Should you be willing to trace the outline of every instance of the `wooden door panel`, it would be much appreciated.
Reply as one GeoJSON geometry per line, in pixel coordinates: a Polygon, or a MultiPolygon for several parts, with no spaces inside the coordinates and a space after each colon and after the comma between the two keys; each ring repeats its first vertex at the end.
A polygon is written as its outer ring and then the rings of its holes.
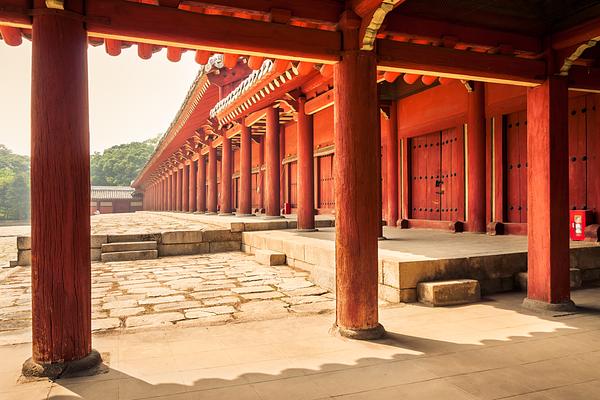
{"type": "Polygon", "coordinates": [[[442,192],[441,199],[441,220],[451,220],[453,213],[453,203],[452,205],[453,191],[457,189],[453,187],[454,180],[452,177],[453,173],[452,169],[453,151],[450,134],[448,130],[442,132],[441,137],[441,157],[443,161],[441,164],[441,174],[439,190],[442,192]]]}
{"type": "Polygon", "coordinates": [[[570,187],[569,194],[569,209],[585,209],[587,206],[586,195],[587,181],[586,183],[587,174],[586,121],[586,115],[587,111],[586,104],[586,96],[569,99],[569,183],[570,187]]]}
{"type": "Polygon", "coordinates": [[[586,104],[587,111],[586,116],[587,138],[587,207],[595,213],[596,221],[599,221],[600,201],[600,94],[587,95],[586,104]]]}
{"type": "Polygon", "coordinates": [[[505,130],[506,156],[505,168],[506,184],[506,218],[507,222],[520,223],[527,221],[527,138],[526,112],[522,111],[506,115],[504,124],[505,130]]]}
{"type": "Polygon", "coordinates": [[[519,157],[517,165],[517,169],[519,176],[519,198],[518,209],[520,216],[520,223],[527,223],[527,172],[528,168],[527,153],[527,114],[525,110],[518,113],[517,129],[518,127],[518,145],[519,157]]]}
{"type": "Polygon", "coordinates": [[[289,164],[288,172],[289,176],[288,182],[289,182],[288,194],[288,198],[290,203],[293,208],[297,208],[297,161],[289,164]]]}
{"type": "Polygon", "coordinates": [[[425,143],[427,155],[427,159],[425,180],[427,195],[427,201],[426,205],[427,209],[427,219],[436,220],[441,220],[441,215],[440,211],[441,207],[441,193],[440,188],[435,184],[440,178],[441,153],[440,148],[441,134],[437,132],[426,136],[427,142],[425,143]]]}
{"type": "Polygon", "coordinates": [[[328,155],[319,158],[318,164],[319,184],[319,208],[330,209],[335,208],[334,194],[333,169],[333,155],[328,155]]]}

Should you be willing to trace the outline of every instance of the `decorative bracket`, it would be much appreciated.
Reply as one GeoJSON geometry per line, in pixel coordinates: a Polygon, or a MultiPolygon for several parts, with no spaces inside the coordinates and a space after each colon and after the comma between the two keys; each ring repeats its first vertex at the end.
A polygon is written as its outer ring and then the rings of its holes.
{"type": "Polygon", "coordinates": [[[376,38],[377,35],[388,13],[392,11],[396,6],[405,0],[383,0],[379,6],[370,13],[364,16],[361,26],[361,50],[366,50],[368,51],[373,50],[376,38]]]}

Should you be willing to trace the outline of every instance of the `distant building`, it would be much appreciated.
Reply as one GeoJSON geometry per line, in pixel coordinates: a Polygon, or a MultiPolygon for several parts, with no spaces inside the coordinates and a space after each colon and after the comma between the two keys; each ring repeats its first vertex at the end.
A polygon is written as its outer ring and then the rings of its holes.
{"type": "Polygon", "coordinates": [[[90,213],[94,215],[97,211],[102,214],[113,213],[123,213],[139,211],[143,210],[143,194],[130,187],[120,186],[92,186],[91,191],[90,213]]]}

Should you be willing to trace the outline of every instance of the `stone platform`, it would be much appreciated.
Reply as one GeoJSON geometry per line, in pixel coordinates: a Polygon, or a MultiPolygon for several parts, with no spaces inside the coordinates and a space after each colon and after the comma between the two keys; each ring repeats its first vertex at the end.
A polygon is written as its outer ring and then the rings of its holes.
{"type": "MultiPolygon", "coordinates": [[[[417,286],[419,282],[459,279],[475,279],[479,281],[482,295],[486,295],[518,289],[516,275],[527,270],[527,237],[514,235],[496,236],[468,233],[455,233],[423,229],[402,229],[385,227],[386,240],[379,241],[379,298],[391,302],[415,302],[417,298],[417,286]]],[[[322,228],[319,232],[304,233],[291,230],[252,232],[242,232],[242,250],[252,254],[260,248],[286,253],[288,265],[310,272],[310,279],[319,285],[330,290],[335,291],[335,228],[322,228]]],[[[571,267],[580,269],[584,285],[600,282],[600,246],[590,242],[571,242],[571,267]]]]}

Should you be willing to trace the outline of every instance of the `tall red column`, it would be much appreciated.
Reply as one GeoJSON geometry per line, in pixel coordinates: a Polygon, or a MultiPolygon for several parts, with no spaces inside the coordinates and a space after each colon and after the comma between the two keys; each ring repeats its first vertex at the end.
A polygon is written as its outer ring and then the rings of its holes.
{"type": "Polygon", "coordinates": [[[227,139],[224,135],[222,145],[221,177],[221,200],[220,215],[232,215],[232,154],[231,139],[227,139]]]}
{"type": "MultiPolygon", "coordinates": [[[[377,126],[377,130],[378,134],[376,136],[378,153],[377,154],[377,176],[378,188],[377,192],[378,200],[377,198],[378,224],[378,240],[384,240],[388,239],[384,236],[383,227],[383,182],[382,159],[382,126],[381,121],[382,117],[380,109],[378,104],[377,110],[378,110],[377,126]]],[[[377,99],[379,96],[377,93],[377,99]]]]}
{"type": "Polygon", "coordinates": [[[189,195],[190,189],[189,180],[190,170],[190,166],[186,164],[183,165],[182,174],[181,196],[182,198],[182,211],[186,212],[189,211],[189,201],[190,193],[189,195]]]}
{"type": "MultiPolygon", "coordinates": [[[[62,15],[40,13],[33,17],[31,105],[31,221],[32,293],[32,357],[23,365],[23,373],[27,375],[55,376],[49,368],[49,363],[63,363],[86,358],[99,362],[101,356],[91,348],[91,277],[89,204],[90,198],[89,129],[87,71],[87,37],[82,21],[62,15]]],[[[83,12],[83,4],[79,1],[70,1],[68,11],[83,12]]],[[[46,10],[44,1],[36,1],[35,6],[41,11],[46,10]]]]}
{"type": "Polygon", "coordinates": [[[175,180],[175,188],[176,208],[175,206],[176,211],[181,211],[182,209],[182,170],[178,168],[176,171],[175,180]]]}
{"type": "Polygon", "coordinates": [[[264,166],[265,168],[265,149],[266,141],[264,135],[261,139],[259,149],[259,170],[258,174],[259,206],[258,208],[262,211],[265,207],[265,185],[266,183],[264,166]]]}
{"type": "Polygon", "coordinates": [[[347,10],[340,21],[345,46],[341,61],[334,65],[334,138],[336,151],[334,173],[334,181],[336,212],[336,288],[337,292],[336,323],[341,335],[359,339],[371,339],[380,337],[385,331],[378,321],[378,238],[380,222],[378,218],[378,155],[379,115],[376,76],[376,53],[358,50],[358,34],[360,19],[347,10]]]}
{"type": "Polygon", "coordinates": [[[313,116],[305,114],[305,108],[306,98],[301,97],[298,102],[297,146],[298,158],[298,163],[297,196],[298,200],[297,221],[297,229],[303,231],[315,231],[315,225],[314,188],[314,169],[313,150],[314,146],[313,127],[313,116]]]}
{"type": "Polygon", "coordinates": [[[197,190],[197,168],[195,163],[192,159],[189,169],[189,210],[187,210],[191,212],[195,212],[197,206],[196,202],[197,190]]]}
{"type": "Polygon", "coordinates": [[[559,310],[566,310],[574,308],[570,295],[569,219],[568,210],[569,183],[568,170],[568,95],[566,78],[550,77],[540,86],[528,89],[527,96],[527,145],[528,223],[528,293],[524,303],[526,307],[559,310]]]}
{"type": "Polygon", "coordinates": [[[175,209],[175,201],[174,197],[175,192],[174,188],[175,178],[175,173],[174,171],[170,171],[169,176],[169,182],[168,186],[169,196],[169,211],[174,211],[175,209]]]}
{"type": "Polygon", "coordinates": [[[197,206],[196,210],[199,212],[206,212],[206,156],[201,154],[198,160],[197,183],[197,198],[196,200],[197,206]]]}
{"type": "Polygon", "coordinates": [[[164,211],[165,209],[166,197],[166,193],[165,191],[166,187],[165,178],[166,177],[162,176],[161,181],[161,211],[164,211]]]}
{"type": "Polygon", "coordinates": [[[251,170],[252,154],[251,129],[242,123],[240,149],[240,190],[238,216],[247,216],[252,214],[252,174],[251,170]]]}
{"type": "Polygon", "coordinates": [[[397,127],[397,106],[394,101],[390,106],[389,117],[387,124],[385,143],[386,149],[385,153],[386,157],[386,192],[387,208],[385,217],[388,226],[397,226],[399,206],[398,200],[399,200],[398,184],[399,180],[398,134],[397,127]]]}
{"type": "Polygon", "coordinates": [[[280,184],[279,137],[280,133],[279,114],[279,109],[268,106],[266,116],[266,133],[265,142],[266,173],[265,196],[265,200],[266,218],[280,217],[280,184]]]}
{"type": "Polygon", "coordinates": [[[217,189],[218,188],[217,181],[217,150],[209,144],[208,163],[208,189],[207,210],[207,214],[217,214],[217,200],[218,196],[217,189]]]}
{"type": "Polygon", "coordinates": [[[481,82],[473,82],[473,90],[469,93],[468,98],[467,135],[467,153],[468,167],[467,176],[468,188],[467,227],[469,231],[476,232],[486,232],[486,159],[485,155],[486,147],[485,122],[485,85],[481,82]]]}
{"type": "Polygon", "coordinates": [[[285,177],[283,161],[285,157],[285,126],[280,124],[279,143],[279,153],[278,157],[279,175],[279,190],[280,188],[279,197],[279,210],[283,209],[283,204],[285,201],[285,197],[286,193],[284,189],[285,189],[285,177]]]}

